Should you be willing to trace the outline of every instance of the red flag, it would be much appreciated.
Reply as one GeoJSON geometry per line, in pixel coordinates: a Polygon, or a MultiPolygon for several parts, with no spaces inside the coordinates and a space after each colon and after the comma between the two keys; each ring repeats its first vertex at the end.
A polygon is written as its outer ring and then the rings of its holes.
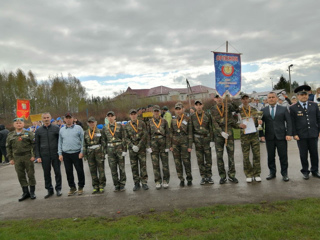
{"type": "Polygon", "coordinates": [[[28,119],[30,112],[30,102],[29,100],[25,100],[17,99],[17,106],[16,113],[17,117],[21,118],[24,117],[26,119],[28,119]]]}

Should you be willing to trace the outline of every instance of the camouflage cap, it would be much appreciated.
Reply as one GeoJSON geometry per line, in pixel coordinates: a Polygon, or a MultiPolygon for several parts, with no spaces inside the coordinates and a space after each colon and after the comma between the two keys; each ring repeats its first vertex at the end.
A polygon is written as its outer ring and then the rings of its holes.
{"type": "Polygon", "coordinates": [[[92,116],[90,117],[89,117],[87,122],[96,122],[95,118],[92,116]]]}
{"type": "Polygon", "coordinates": [[[107,114],[108,117],[110,114],[114,116],[115,116],[115,113],[113,111],[109,111],[107,114]]]}
{"type": "Polygon", "coordinates": [[[175,109],[178,108],[182,109],[183,108],[183,104],[181,102],[177,102],[175,105],[175,109]]]}
{"type": "Polygon", "coordinates": [[[202,100],[198,99],[196,100],[195,100],[194,104],[200,103],[202,106],[202,100]]]}
{"type": "Polygon", "coordinates": [[[137,110],[135,109],[130,109],[129,112],[129,114],[133,113],[133,112],[137,113],[137,110]]]}
{"type": "Polygon", "coordinates": [[[154,105],[153,107],[153,111],[159,111],[160,109],[159,105],[154,105]]]}
{"type": "Polygon", "coordinates": [[[169,110],[167,106],[163,106],[162,109],[163,110],[169,110]]]}

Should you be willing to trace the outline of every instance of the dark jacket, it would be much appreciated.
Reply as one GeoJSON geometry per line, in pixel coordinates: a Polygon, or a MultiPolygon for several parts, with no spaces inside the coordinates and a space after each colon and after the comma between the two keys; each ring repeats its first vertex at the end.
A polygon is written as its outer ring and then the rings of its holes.
{"type": "Polygon", "coordinates": [[[0,146],[2,146],[2,147],[6,146],[6,142],[7,136],[9,132],[9,130],[5,129],[5,126],[4,125],[0,125],[0,146]]]}
{"type": "Polygon", "coordinates": [[[272,119],[270,112],[269,106],[266,107],[262,109],[263,113],[263,115],[262,120],[265,126],[265,136],[266,140],[275,140],[273,139],[281,140],[285,140],[286,135],[287,136],[292,136],[292,123],[289,111],[288,111],[287,107],[282,107],[284,106],[277,105],[274,119],[272,119]]]}
{"type": "Polygon", "coordinates": [[[320,112],[317,104],[313,102],[308,102],[308,106],[307,111],[305,111],[299,102],[295,104],[290,107],[290,113],[293,125],[293,136],[298,135],[300,139],[307,138],[318,138],[320,131],[320,112]]]}
{"type": "Polygon", "coordinates": [[[58,158],[58,144],[59,134],[60,128],[56,125],[50,124],[48,127],[44,126],[42,126],[36,130],[35,135],[35,154],[36,158],[49,158],[53,159],[54,158],[58,158]]]}

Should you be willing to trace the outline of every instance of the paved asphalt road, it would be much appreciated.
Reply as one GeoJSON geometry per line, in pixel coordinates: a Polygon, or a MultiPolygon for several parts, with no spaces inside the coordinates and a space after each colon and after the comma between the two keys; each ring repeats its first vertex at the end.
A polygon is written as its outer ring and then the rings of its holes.
{"type": "MultiPolygon", "coordinates": [[[[194,150],[192,154],[192,160],[193,186],[180,188],[171,152],[170,155],[170,169],[171,177],[169,189],[156,190],[154,180],[150,154],[147,155],[147,168],[149,176],[148,182],[150,189],[146,191],[142,189],[136,192],[132,191],[133,185],[132,174],[128,157],[126,157],[126,167],[127,179],[126,192],[113,192],[113,186],[109,166],[106,162],[107,185],[104,194],[92,195],[91,179],[87,162],[84,163],[86,183],[84,195],[67,197],[68,188],[63,163],[62,167],[63,187],[61,198],[55,195],[48,199],[44,199],[46,192],[41,164],[35,164],[36,178],[37,182],[36,189],[37,200],[28,199],[22,202],[17,202],[22,193],[13,165],[0,166],[0,220],[33,218],[34,219],[98,216],[112,217],[136,214],[148,213],[152,210],[156,212],[177,209],[183,209],[191,207],[209,206],[215,204],[225,204],[258,203],[262,201],[271,201],[293,199],[299,199],[311,197],[320,197],[320,192],[319,188],[320,180],[313,177],[306,181],[302,177],[300,171],[301,167],[299,157],[299,152],[295,141],[289,142],[288,150],[289,158],[289,182],[284,182],[278,170],[277,178],[269,181],[265,179],[269,172],[268,170],[265,144],[261,144],[261,152],[262,182],[246,183],[243,171],[242,154],[239,140],[236,140],[235,147],[236,176],[239,180],[238,184],[228,182],[220,186],[214,148],[212,152],[213,156],[213,173],[214,185],[200,186],[200,176],[194,150]]],[[[277,158],[277,170],[281,169],[277,158]]],[[[227,159],[226,152],[224,159],[227,159]]]]}

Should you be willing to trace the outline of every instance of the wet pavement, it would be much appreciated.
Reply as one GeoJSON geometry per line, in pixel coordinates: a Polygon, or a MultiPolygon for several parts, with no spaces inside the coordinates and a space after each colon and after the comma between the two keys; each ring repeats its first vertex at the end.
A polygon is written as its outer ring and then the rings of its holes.
{"type": "MultiPolygon", "coordinates": [[[[170,171],[171,176],[169,189],[156,190],[154,180],[150,154],[147,154],[147,167],[149,178],[148,184],[150,189],[146,191],[142,189],[136,192],[132,191],[133,185],[132,174],[128,155],[126,159],[126,169],[127,179],[126,192],[113,192],[113,186],[109,167],[107,162],[105,163],[107,179],[107,184],[104,194],[92,195],[91,178],[87,162],[84,162],[86,185],[82,196],[67,196],[69,189],[67,184],[65,170],[62,163],[63,193],[62,197],[53,196],[48,199],[43,199],[47,192],[44,186],[44,180],[41,164],[35,164],[36,178],[37,182],[36,189],[37,200],[28,199],[22,202],[18,202],[22,192],[13,165],[0,165],[0,220],[30,218],[35,219],[58,218],[74,218],[90,216],[101,216],[109,218],[121,216],[188,208],[206,206],[217,204],[231,204],[269,202],[278,200],[299,199],[311,197],[320,197],[320,180],[311,176],[309,180],[304,180],[300,171],[301,167],[299,157],[299,153],[295,140],[288,143],[289,166],[288,173],[290,181],[284,182],[279,172],[280,166],[277,158],[277,178],[267,181],[268,170],[265,144],[261,143],[261,152],[262,182],[246,183],[243,171],[242,155],[240,142],[238,139],[235,143],[235,159],[238,182],[238,185],[230,182],[220,186],[215,153],[212,149],[213,159],[213,176],[214,184],[200,185],[200,177],[194,149],[192,153],[192,160],[193,186],[180,187],[175,168],[172,153],[169,153],[170,171]]],[[[227,170],[227,156],[225,152],[224,158],[227,170]]],[[[54,185],[54,176],[52,170],[52,177],[54,185]]],[[[74,170],[76,182],[77,180],[76,174],[74,170]]]]}

